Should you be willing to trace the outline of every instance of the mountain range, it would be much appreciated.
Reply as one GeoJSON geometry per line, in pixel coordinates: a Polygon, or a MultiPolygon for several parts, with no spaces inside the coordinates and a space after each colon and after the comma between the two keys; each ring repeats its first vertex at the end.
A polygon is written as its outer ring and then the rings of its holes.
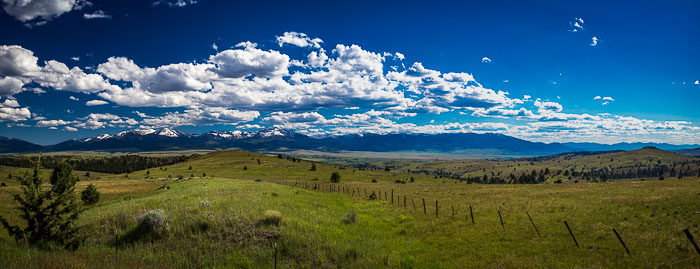
{"type": "Polygon", "coordinates": [[[0,153],[20,153],[46,151],[50,152],[63,151],[110,151],[131,152],[198,149],[223,149],[236,148],[253,151],[306,150],[331,151],[366,151],[375,152],[408,151],[468,152],[483,151],[498,155],[537,155],[554,154],[566,152],[589,151],[630,150],[651,146],[667,150],[680,150],[700,147],[696,145],[681,145],[646,143],[621,143],[612,145],[592,143],[549,143],[533,142],[500,134],[490,133],[400,134],[357,134],[317,138],[311,137],[278,127],[271,127],[252,132],[238,131],[212,131],[201,134],[191,134],[168,128],[156,129],[138,129],[123,131],[113,135],[105,134],[89,138],[68,140],[54,145],[42,146],[18,139],[12,138],[0,137],[0,153]]]}

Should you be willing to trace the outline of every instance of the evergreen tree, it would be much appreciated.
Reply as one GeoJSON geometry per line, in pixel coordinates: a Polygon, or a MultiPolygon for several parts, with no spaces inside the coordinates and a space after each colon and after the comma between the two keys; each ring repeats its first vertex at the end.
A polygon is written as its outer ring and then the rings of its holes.
{"type": "Polygon", "coordinates": [[[94,204],[98,202],[100,198],[100,194],[97,190],[96,188],[93,184],[89,184],[86,189],[81,192],[81,199],[86,205],[90,205],[94,204]]]}
{"type": "Polygon", "coordinates": [[[333,172],[330,179],[331,181],[331,182],[335,183],[339,183],[340,181],[341,176],[340,175],[338,172],[333,172]]]}
{"type": "Polygon", "coordinates": [[[316,169],[316,164],[314,163],[312,163],[312,165],[310,169],[310,171],[316,171],[317,167],[316,169]]]}
{"type": "Polygon", "coordinates": [[[46,246],[50,244],[56,244],[73,250],[78,247],[80,240],[77,235],[78,228],[74,224],[80,212],[75,193],[75,186],[76,180],[72,173],[73,167],[64,161],[58,163],[54,169],[49,181],[50,189],[42,188],[43,181],[41,177],[39,162],[36,162],[34,168],[18,179],[21,185],[22,195],[15,193],[14,198],[19,204],[20,216],[27,224],[22,226],[10,225],[4,217],[0,216],[0,222],[10,235],[18,241],[24,240],[31,245],[46,246]]]}

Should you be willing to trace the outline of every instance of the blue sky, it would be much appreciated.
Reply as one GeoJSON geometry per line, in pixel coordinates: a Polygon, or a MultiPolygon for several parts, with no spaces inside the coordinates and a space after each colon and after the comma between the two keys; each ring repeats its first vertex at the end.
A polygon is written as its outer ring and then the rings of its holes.
{"type": "Polygon", "coordinates": [[[681,144],[700,143],[700,81],[700,15],[700,1],[588,1],[584,3],[559,1],[453,1],[408,2],[398,1],[299,2],[279,1],[89,1],[80,0],[26,1],[1,0],[0,23],[0,134],[43,144],[136,128],[174,128],[194,134],[214,130],[252,130],[277,125],[311,135],[330,135],[371,132],[388,133],[496,132],[534,141],[606,143],[648,141],[681,144]]]}

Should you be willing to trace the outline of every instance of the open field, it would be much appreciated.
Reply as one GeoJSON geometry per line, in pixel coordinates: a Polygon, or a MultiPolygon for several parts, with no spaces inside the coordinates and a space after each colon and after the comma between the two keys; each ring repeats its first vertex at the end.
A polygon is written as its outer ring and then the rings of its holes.
{"type": "MultiPolygon", "coordinates": [[[[416,175],[416,183],[394,184],[394,172],[372,171],[318,164],[316,171],[310,171],[310,162],[244,152],[232,151],[199,156],[186,162],[149,170],[148,180],[145,171],[119,175],[102,175],[102,180],[81,180],[78,190],[92,182],[103,195],[102,202],[87,208],[78,221],[86,243],[76,252],[28,248],[11,240],[3,229],[0,233],[0,268],[41,268],[208,267],[271,268],[274,262],[274,243],[278,244],[278,261],[281,268],[462,268],[466,267],[533,268],[650,268],[698,268],[700,259],[682,231],[687,228],[698,239],[700,233],[700,179],[693,177],[678,179],[567,184],[505,185],[463,184],[452,180],[416,175]],[[151,209],[164,209],[170,228],[162,239],[140,240],[130,237],[136,227],[136,217],[151,209]],[[267,210],[278,211],[281,221],[278,226],[265,221],[267,210]],[[340,184],[329,183],[328,178],[334,170],[342,175],[340,184]],[[629,256],[611,230],[617,230],[631,251],[629,256]],[[114,229],[120,230],[119,253],[115,253],[114,229]],[[563,221],[568,221],[580,247],[576,247],[563,221]],[[382,193],[379,199],[371,200],[365,197],[364,191],[382,193]],[[538,236],[528,218],[529,213],[542,236],[538,236]],[[350,211],[356,213],[356,222],[349,221],[347,216],[350,211]],[[165,182],[170,189],[158,190],[165,182]],[[471,205],[473,213],[474,224],[468,210],[471,205]],[[438,215],[434,209],[438,200],[438,215]]],[[[10,196],[18,191],[16,184],[0,189],[0,214],[17,221],[10,196]]],[[[0,172],[18,173],[19,169],[2,167],[0,172]]]]}
{"type": "MultiPolygon", "coordinates": [[[[581,181],[597,181],[623,178],[634,179],[655,179],[659,177],[656,170],[665,169],[659,173],[666,177],[676,177],[683,173],[692,176],[700,176],[700,158],[692,157],[653,148],[646,148],[638,150],[615,152],[573,157],[566,155],[536,158],[485,160],[481,159],[445,160],[401,160],[391,159],[367,161],[364,166],[376,169],[380,169],[389,166],[390,170],[399,173],[409,173],[419,175],[430,175],[455,179],[482,178],[485,174],[489,179],[498,178],[508,182],[511,176],[516,178],[523,174],[530,175],[534,170],[537,175],[544,173],[543,177],[546,182],[554,182],[558,180],[564,183],[571,183],[581,181]],[[654,175],[643,175],[647,172],[654,175]],[[587,179],[586,173],[591,174],[587,179]],[[604,173],[607,178],[601,176],[604,173]]],[[[346,159],[342,161],[335,162],[352,164],[351,160],[346,159]]]]}
{"type": "MultiPolygon", "coordinates": [[[[434,177],[426,175],[416,175],[405,173],[378,171],[312,162],[299,159],[293,159],[243,151],[222,151],[194,157],[185,162],[179,163],[161,168],[155,168],[127,174],[129,178],[161,178],[216,177],[243,179],[286,180],[328,180],[332,172],[339,172],[344,181],[370,182],[374,179],[380,182],[393,182],[397,179],[409,181],[412,176],[417,182],[434,182],[434,177]],[[312,165],[316,165],[316,171],[311,171],[312,165]]],[[[112,175],[112,178],[119,178],[127,175],[112,175]]]]}

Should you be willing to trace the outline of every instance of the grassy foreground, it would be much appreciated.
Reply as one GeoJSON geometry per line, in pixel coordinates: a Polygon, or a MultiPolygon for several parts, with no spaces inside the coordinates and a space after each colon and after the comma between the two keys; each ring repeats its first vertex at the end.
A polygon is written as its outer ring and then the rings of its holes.
{"type": "MultiPolygon", "coordinates": [[[[449,268],[482,267],[516,268],[529,267],[586,268],[594,267],[619,268],[659,267],[698,268],[700,259],[681,231],[687,227],[696,238],[700,237],[700,179],[688,179],[659,181],[531,185],[423,184],[358,183],[336,184],[339,188],[363,190],[360,196],[326,191],[330,183],[323,183],[320,191],[265,182],[222,178],[169,181],[170,190],[157,190],[164,180],[115,179],[93,181],[105,195],[105,200],[88,209],[78,221],[87,242],[77,252],[39,250],[14,243],[4,230],[0,233],[0,268],[45,268],[204,267],[271,268],[274,262],[274,243],[278,243],[278,262],[281,268],[449,268]],[[153,240],[135,240],[130,235],[136,226],[136,216],[157,207],[165,211],[170,228],[164,238],[153,240]],[[278,211],[281,221],[279,225],[267,223],[268,210],[278,211]],[[364,190],[382,192],[382,200],[364,199],[364,190]],[[612,231],[615,227],[631,251],[628,256],[612,231]],[[581,247],[576,247],[562,221],[568,222],[581,247]],[[115,255],[115,228],[121,232],[119,254],[115,255]],[[524,211],[529,212],[542,235],[538,237],[524,211]],[[357,222],[346,221],[350,210],[357,214],[357,222]],[[475,225],[468,214],[470,204],[473,209],[475,225]],[[439,201],[439,215],[435,217],[435,200],[439,201]],[[503,217],[504,227],[499,223],[498,210],[503,217]],[[392,188],[396,197],[393,204],[390,198],[392,188]],[[426,200],[426,215],[422,208],[422,199],[426,200]],[[402,207],[406,196],[407,208],[402,207]]],[[[2,215],[13,214],[9,195],[17,190],[15,185],[1,189],[2,215]]]]}

